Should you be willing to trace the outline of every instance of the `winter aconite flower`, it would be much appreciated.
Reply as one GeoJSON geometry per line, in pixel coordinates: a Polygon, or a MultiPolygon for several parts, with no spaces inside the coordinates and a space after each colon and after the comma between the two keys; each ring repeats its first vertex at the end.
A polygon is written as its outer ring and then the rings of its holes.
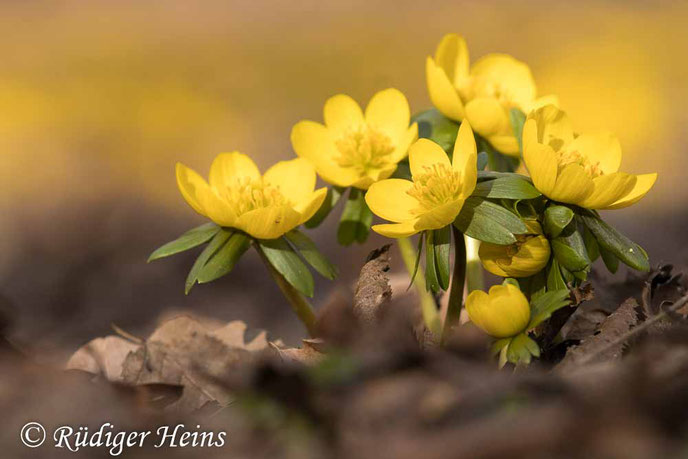
{"type": "Polygon", "coordinates": [[[374,182],[390,177],[396,169],[398,162],[405,158],[409,147],[418,137],[417,123],[410,126],[410,110],[406,97],[398,90],[391,88],[379,92],[372,97],[364,113],[356,102],[351,97],[342,94],[334,96],[327,100],[324,107],[324,125],[311,121],[301,121],[293,127],[291,137],[292,145],[297,155],[308,160],[314,165],[317,172],[324,180],[334,185],[345,187],[351,186],[365,190],[374,182]]]}
{"type": "Polygon", "coordinates": [[[412,145],[409,152],[409,162],[413,181],[402,179],[390,179],[377,182],[370,187],[365,197],[366,202],[374,214],[396,223],[376,225],[371,228],[382,235],[392,238],[406,237],[424,230],[440,229],[452,223],[459,213],[466,198],[470,196],[476,186],[477,172],[477,159],[476,144],[469,122],[463,122],[460,127],[454,148],[452,163],[441,147],[428,139],[421,139],[412,145]]]}
{"type": "Polygon", "coordinates": [[[446,34],[438,46],[434,58],[428,57],[426,63],[426,77],[430,97],[436,108],[446,116],[457,121],[468,119],[475,131],[490,142],[494,148],[505,154],[519,156],[519,146],[510,121],[510,109],[517,108],[527,114],[531,110],[546,103],[554,103],[556,99],[552,96],[536,99],[536,88],[529,66],[506,54],[489,54],[476,61],[469,69],[469,54],[464,38],[456,34],[446,34]]]}
{"type": "Polygon", "coordinates": [[[531,113],[527,118],[523,131],[524,160],[536,188],[552,200],[576,205],[590,209],[616,209],[629,206],[640,200],[653,186],[657,177],[656,173],[633,175],[618,171],[622,157],[621,147],[617,138],[610,133],[601,131],[576,135],[566,114],[554,106],[548,105],[531,113]]]}
{"type": "Polygon", "coordinates": [[[278,162],[261,175],[256,165],[247,155],[237,152],[219,154],[212,163],[208,183],[194,171],[179,163],[175,166],[178,186],[187,203],[197,212],[221,226],[235,228],[259,239],[276,239],[306,221],[318,210],[326,196],[326,187],[315,190],[316,174],[312,165],[303,159],[278,162]]]}
{"type": "Polygon", "coordinates": [[[480,290],[476,290],[470,293],[466,300],[466,307],[470,320],[479,328],[489,335],[496,338],[508,338],[523,332],[530,322],[530,306],[524,294],[515,286],[511,284],[505,285],[496,285],[490,288],[489,293],[480,290]]]}
{"type": "Polygon", "coordinates": [[[549,242],[543,234],[541,226],[537,221],[527,219],[525,223],[529,233],[516,235],[517,242],[510,245],[500,245],[482,242],[479,249],[479,256],[484,268],[497,276],[519,278],[531,276],[541,271],[548,263],[551,254],[549,242]]]}

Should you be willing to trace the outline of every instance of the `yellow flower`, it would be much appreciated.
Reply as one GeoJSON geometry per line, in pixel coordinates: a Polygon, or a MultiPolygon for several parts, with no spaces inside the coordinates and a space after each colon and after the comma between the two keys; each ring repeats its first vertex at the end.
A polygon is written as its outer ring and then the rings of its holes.
{"type": "Polygon", "coordinates": [[[498,245],[486,242],[482,242],[479,249],[479,254],[483,267],[488,271],[498,276],[519,278],[531,276],[539,272],[546,266],[550,256],[550,247],[547,238],[543,236],[542,228],[538,222],[531,220],[525,222],[529,230],[527,234],[515,235],[517,242],[510,245],[498,245]]]}
{"type": "Polygon", "coordinates": [[[530,306],[524,294],[515,285],[508,284],[504,285],[497,285],[490,288],[489,293],[480,290],[476,290],[470,293],[466,300],[466,307],[470,320],[479,328],[489,335],[496,338],[506,338],[514,336],[524,331],[530,320],[530,306]]]}
{"type": "Polygon", "coordinates": [[[549,104],[533,112],[528,116],[523,131],[524,161],[537,189],[552,200],[577,205],[590,209],[616,209],[629,206],[640,200],[653,186],[657,177],[656,173],[633,175],[618,171],[622,157],[621,147],[617,138],[610,133],[602,131],[575,135],[566,113],[549,104]]]}
{"type": "Polygon", "coordinates": [[[324,117],[325,125],[311,121],[301,121],[293,127],[291,135],[292,146],[298,156],[309,160],[314,165],[317,172],[324,180],[334,185],[345,187],[351,186],[365,190],[373,183],[391,176],[396,169],[398,162],[405,158],[409,147],[418,137],[417,123],[409,127],[410,111],[406,97],[398,90],[391,88],[376,93],[367,106],[364,114],[358,104],[351,97],[342,94],[334,96],[327,100],[324,107],[324,117]]]}
{"type": "Polygon", "coordinates": [[[476,186],[477,172],[477,156],[475,139],[469,123],[464,121],[460,126],[453,153],[452,163],[442,147],[427,139],[421,139],[412,145],[409,151],[409,161],[413,181],[398,179],[383,180],[372,185],[365,196],[366,202],[374,214],[396,223],[375,225],[371,228],[378,233],[391,238],[406,237],[421,231],[441,228],[453,222],[459,213],[466,198],[470,196],[476,186]]]}
{"type": "Polygon", "coordinates": [[[536,88],[529,66],[506,54],[489,54],[481,58],[469,69],[469,54],[464,38],[456,34],[446,34],[438,46],[434,58],[428,57],[426,61],[426,75],[429,94],[432,102],[436,108],[446,116],[457,121],[468,119],[476,132],[489,141],[492,146],[502,153],[515,156],[519,156],[519,147],[510,122],[509,112],[511,108],[518,108],[527,114],[532,110],[547,103],[556,103],[556,97],[549,95],[536,100],[536,88]]]}
{"type": "Polygon", "coordinates": [[[185,200],[195,211],[221,226],[235,228],[259,239],[275,239],[308,220],[319,209],[327,193],[326,187],[315,190],[316,176],[314,168],[308,161],[298,158],[293,160],[278,162],[261,175],[256,165],[247,155],[237,152],[219,154],[212,163],[209,176],[209,183],[194,171],[178,162],[176,168],[177,184],[185,200]]]}

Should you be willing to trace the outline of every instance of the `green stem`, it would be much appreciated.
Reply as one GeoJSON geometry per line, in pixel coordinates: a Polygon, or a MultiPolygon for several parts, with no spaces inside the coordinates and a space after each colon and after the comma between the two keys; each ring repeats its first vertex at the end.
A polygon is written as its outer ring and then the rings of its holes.
{"type": "Polygon", "coordinates": [[[459,323],[460,316],[463,300],[464,286],[466,275],[466,247],[464,237],[462,233],[452,225],[455,255],[454,262],[454,266],[451,283],[449,300],[444,325],[442,332],[442,342],[444,343],[449,335],[452,327],[459,323]]]}
{"type": "Polygon", "coordinates": [[[299,319],[303,323],[311,337],[316,337],[316,317],[313,309],[310,303],[304,298],[302,294],[295,289],[272,265],[257,244],[255,247],[263,262],[275,281],[282,293],[289,303],[299,319]]]}
{"type": "Polygon", "coordinates": [[[475,290],[482,290],[484,287],[483,270],[478,253],[480,242],[477,240],[464,235],[466,247],[466,288],[468,293],[469,293],[475,290]]]}
{"type": "MultiPolygon", "coordinates": [[[[423,319],[426,326],[435,337],[439,338],[441,331],[441,320],[435,300],[431,293],[427,291],[423,275],[415,275],[414,285],[420,298],[421,310],[423,319]]],[[[398,238],[397,243],[409,276],[413,275],[416,259],[418,255],[409,238],[398,238]]],[[[420,233],[418,237],[424,237],[420,233]]]]}

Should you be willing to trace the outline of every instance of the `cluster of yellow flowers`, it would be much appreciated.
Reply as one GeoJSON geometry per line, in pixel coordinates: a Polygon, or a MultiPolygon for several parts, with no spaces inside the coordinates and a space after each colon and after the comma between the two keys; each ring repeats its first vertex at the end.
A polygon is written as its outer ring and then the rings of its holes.
{"type": "MultiPolygon", "coordinates": [[[[515,243],[501,244],[484,237],[478,254],[486,271],[507,278],[530,278],[559,262],[580,279],[590,262],[573,268],[559,257],[553,239],[560,234],[575,238],[571,224],[573,212],[590,212],[579,217],[596,216],[595,209],[621,209],[639,201],[653,186],[657,174],[633,175],[619,171],[622,154],[618,139],[609,132],[576,133],[554,96],[538,97],[530,67],[506,54],[488,54],[471,65],[465,39],[450,33],[442,39],[433,57],[427,57],[426,73],[429,96],[436,109],[451,123],[460,123],[451,153],[430,138],[419,138],[419,122],[412,122],[408,99],[397,89],[384,89],[373,96],[364,111],[350,96],[339,94],[325,101],[322,123],[304,120],[292,127],[291,143],[298,158],[277,163],[261,175],[253,160],[239,152],[220,154],[212,164],[208,181],[182,164],[177,165],[177,183],[184,198],[195,211],[222,227],[231,228],[258,240],[278,239],[311,219],[329,195],[326,188],[316,189],[316,175],[339,190],[350,188],[352,193],[365,193],[365,209],[390,222],[371,226],[375,232],[390,238],[403,238],[455,224],[466,202],[474,196],[493,197],[475,194],[481,181],[478,148],[483,145],[494,153],[523,159],[530,178],[510,173],[545,198],[531,204],[532,213],[520,212],[518,196],[512,198],[514,213],[522,220],[525,230],[514,234],[515,243]],[[567,207],[561,211],[572,213],[557,231],[549,229],[545,209],[554,205],[567,207]],[[514,125],[513,113],[523,116],[520,129],[514,125]],[[401,173],[400,163],[407,163],[410,173],[401,173]]],[[[532,323],[528,297],[536,296],[509,283],[491,288],[489,292],[473,291],[465,303],[471,322],[495,338],[509,338],[527,332],[532,323]]],[[[498,174],[484,179],[501,179],[498,174]]]]}

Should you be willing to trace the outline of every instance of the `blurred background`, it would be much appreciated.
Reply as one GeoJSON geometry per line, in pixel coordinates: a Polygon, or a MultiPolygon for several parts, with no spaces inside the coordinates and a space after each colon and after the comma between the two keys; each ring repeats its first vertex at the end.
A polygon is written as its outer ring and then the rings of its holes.
{"type": "MultiPolygon", "coordinates": [[[[489,52],[507,52],[531,65],[541,94],[556,93],[578,129],[607,128],[619,134],[624,150],[623,170],[636,173],[659,171],[659,182],[640,204],[605,216],[649,251],[653,262],[684,263],[687,195],[684,176],[688,89],[688,5],[684,2],[624,1],[545,2],[352,0],[346,2],[294,1],[117,1],[4,1],[0,3],[0,173],[0,312],[13,340],[46,352],[46,358],[70,351],[91,338],[109,333],[111,322],[135,334],[145,335],[163,312],[190,311],[224,320],[240,318],[292,343],[305,333],[282,301],[254,253],[245,257],[231,276],[183,295],[183,283],[194,253],[146,265],[151,250],[203,221],[181,199],[174,181],[174,163],[180,160],[205,175],[215,154],[236,149],[252,155],[263,169],[275,161],[292,157],[289,136],[292,125],[303,118],[320,120],[324,99],[342,91],[365,103],[375,91],[394,85],[408,96],[413,113],[430,107],[425,87],[424,61],[447,31],[465,35],[473,60],[489,52]]],[[[384,242],[373,236],[365,246],[347,251],[334,242],[335,218],[312,234],[331,258],[338,261],[343,275],[338,283],[319,282],[314,303],[319,306],[350,287],[368,251],[384,242]]]]}

